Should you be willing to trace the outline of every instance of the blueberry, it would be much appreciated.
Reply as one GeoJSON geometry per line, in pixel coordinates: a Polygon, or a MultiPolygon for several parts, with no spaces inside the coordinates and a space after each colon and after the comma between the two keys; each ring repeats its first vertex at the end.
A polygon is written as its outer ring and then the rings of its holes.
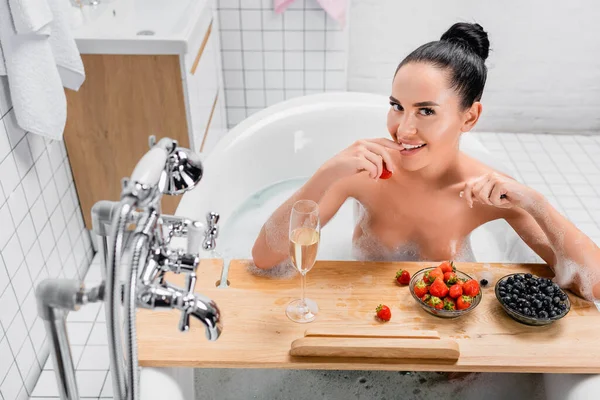
{"type": "Polygon", "coordinates": [[[565,303],[561,303],[559,306],[560,309],[564,311],[565,309],[566,311],[567,307],[565,303]]]}
{"type": "Polygon", "coordinates": [[[556,295],[553,299],[553,303],[556,304],[560,304],[560,298],[557,296],[556,295]]]}
{"type": "Polygon", "coordinates": [[[520,296],[519,295],[521,294],[519,290],[515,288],[515,290],[514,288],[512,292],[513,294],[514,295],[520,296]]]}
{"type": "Polygon", "coordinates": [[[499,293],[499,295],[501,298],[506,296],[506,292],[502,290],[500,290],[499,293]]]}
{"type": "Polygon", "coordinates": [[[514,283],[514,278],[511,276],[507,278],[507,283],[511,285],[514,283]]]}
{"type": "Polygon", "coordinates": [[[551,318],[556,317],[557,315],[557,313],[553,310],[549,312],[551,313],[549,314],[551,318]]]}
{"type": "Polygon", "coordinates": [[[507,284],[506,286],[506,290],[510,292],[511,291],[513,290],[513,285],[511,284],[507,284]]]}
{"type": "Polygon", "coordinates": [[[516,295],[518,294],[512,294],[511,298],[515,301],[516,301],[520,298],[516,295]]]}
{"type": "Polygon", "coordinates": [[[507,304],[511,302],[512,298],[509,296],[505,296],[507,297],[503,297],[502,299],[505,304],[507,304]]]}
{"type": "Polygon", "coordinates": [[[567,295],[563,292],[562,291],[559,295],[561,301],[565,301],[567,299],[567,295]]]}
{"type": "Polygon", "coordinates": [[[525,297],[527,301],[531,302],[533,300],[533,296],[529,295],[526,295],[525,297]]]}
{"type": "Polygon", "coordinates": [[[530,273],[526,273],[525,276],[525,278],[531,279],[532,278],[532,274],[530,273]]]}
{"type": "Polygon", "coordinates": [[[509,308],[514,309],[518,308],[517,307],[515,303],[512,302],[508,304],[509,308]]]}
{"type": "Polygon", "coordinates": [[[541,309],[542,307],[542,302],[539,300],[535,300],[534,303],[533,303],[536,309],[541,309]]]}
{"type": "Polygon", "coordinates": [[[523,313],[528,316],[531,315],[531,311],[528,307],[524,307],[526,308],[523,308],[523,313]]]}
{"type": "Polygon", "coordinates": [[[548,317],[548,313],[546,311],[542,311],[539,313],[539,317],[542,318],[547,319],[548,317]]]}
{"type": "Polygon", "coordinates": [[[545,288],[545,292],[549,295],[553,295],[554,293],[554,288],[551,286],[549,286],[545,288]]]}
{"type": "Polygon", "coordinates": [[[530,287],[530,291],[533,293],[538,293],[539,289],[538,286],[533,285],[533,286],[530,287]]]}
{"type": "Polygon", "coordinates": [[[531,305],[531,303],[529,301],[525,300],[523,304],[525,305],[523,306],[530,307],[531,305]]]}
{"type": "Polygon", "coordinates": [[[487,286],[488,284],[488,280],[486,279],[481,279],[480,282],[481,286],[487,286]]]}

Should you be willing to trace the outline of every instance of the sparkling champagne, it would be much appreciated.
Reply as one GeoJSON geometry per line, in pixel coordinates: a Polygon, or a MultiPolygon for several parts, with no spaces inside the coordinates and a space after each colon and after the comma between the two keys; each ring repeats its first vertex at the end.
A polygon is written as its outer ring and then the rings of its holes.
{"type": "Polygon", "coordinates": [[[300,227],[293,230],[290,236],[290,253],[292,261],[297,269],[302,273],[309,271],[313,266],[315,262],[317,254],[319,241],[319,232],[312,228],[304,227],[300,227]]]}

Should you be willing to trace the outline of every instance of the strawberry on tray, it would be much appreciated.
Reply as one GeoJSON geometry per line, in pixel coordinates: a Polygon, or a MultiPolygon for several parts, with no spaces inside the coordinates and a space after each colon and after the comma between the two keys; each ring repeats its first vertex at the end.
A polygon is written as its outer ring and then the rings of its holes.
{"type": "Polygon", "coordinates": [[[465,273],[457,270],[452,262],[444,262],[438,266],[423,269],[414,274],[409,284],[410,292],[417,303],[426,311],[436,316],[446,318],[455,318],[465,314],[473,310],[481,301],[482,295],[478,282],[465,273]]]}

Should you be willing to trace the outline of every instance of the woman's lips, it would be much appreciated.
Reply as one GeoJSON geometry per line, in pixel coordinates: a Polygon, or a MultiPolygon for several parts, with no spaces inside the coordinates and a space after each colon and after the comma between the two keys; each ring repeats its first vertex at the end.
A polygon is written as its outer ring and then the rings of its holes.
{"type": "Polygon", "coordinates": [[[413,148],[406,148],[400,151],[401,154],[405,156],[408,156],[413,155],[417,153],[423,149],[425,146],[426,148],[426,144],[424,144],[419,147],[413,148]]]}

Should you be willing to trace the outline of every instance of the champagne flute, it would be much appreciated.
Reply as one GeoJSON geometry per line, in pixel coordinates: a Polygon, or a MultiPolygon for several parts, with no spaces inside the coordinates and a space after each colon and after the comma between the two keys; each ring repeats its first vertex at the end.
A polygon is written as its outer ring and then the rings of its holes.
{"type": "Polygon", "coordinates": [[[318,306],[314,301],[305,297],[305,285],[306,275],[313,266],[316,260],[320,237],[320,221],[318,204],[310,200],[299,200],[293,206],[291,213],[289,229],[290,251],[291,260],[294,265],[301,275],[301,298],[294,300],[287,305],[286,314],[292,321],[300,323],[307,323],[314,320],[318,312],[318,306]]]}

